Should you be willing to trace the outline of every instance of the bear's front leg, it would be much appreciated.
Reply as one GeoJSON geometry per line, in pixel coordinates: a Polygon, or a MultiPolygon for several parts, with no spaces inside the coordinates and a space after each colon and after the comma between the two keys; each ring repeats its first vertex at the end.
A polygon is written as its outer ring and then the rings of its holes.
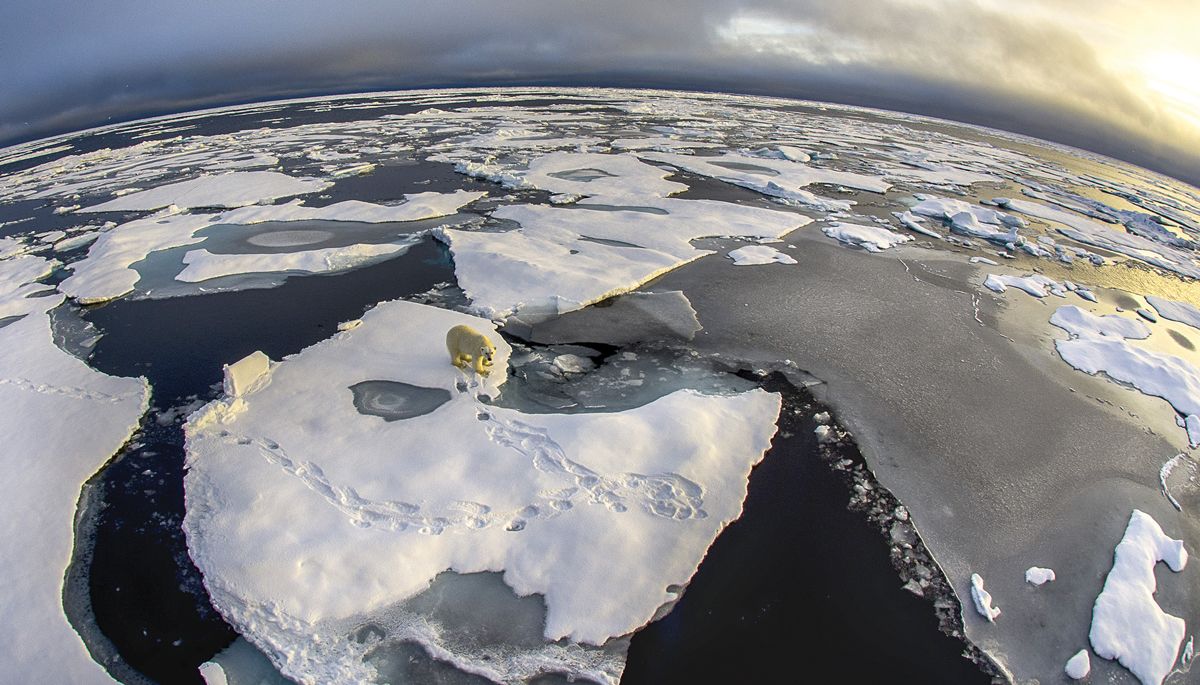
{"type": "Polygon", "coordinates": [[[474,369],[477,374],[481,376],[487,376],[490,372],[490,366],[486,366],[484,358],[481,356],[474,359],[474,369]]]}

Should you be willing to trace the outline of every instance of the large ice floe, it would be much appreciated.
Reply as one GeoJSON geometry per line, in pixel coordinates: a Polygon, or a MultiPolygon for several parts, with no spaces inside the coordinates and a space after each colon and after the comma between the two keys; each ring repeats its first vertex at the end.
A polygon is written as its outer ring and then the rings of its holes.
{"type": "MultiPolygon", "coordinates": [[[[667,180],[668,172],[626,155],[583,153],[556,153],[535,159],[525,171],[488,168],[486,177],[512,187],[534,188],[586,199],[569,206],[520,204],[501,206],[491,217],[517,223],[517,229],[500,232],[442,229],[436,235],[450,247],[458,280],[478,313],[492,318],[548,316],[572,311],[597,301],[632,290],[655,277],[713,252],[692,246],[693,239],[726,236],[775,239],[813,220],[800,214],[709,200],[684,200],[665,197],[687,187],[667,180]]],[[[484,171],[471,166],[465,172],[480,175],[484,171]]]]}
{"type": "Polygon", "coordinates": [[[615,684],[623,667],[622,650],[601,647],[651,621],[688,581],[717,533],[740,514],[750,470],[770,446],[780,398],[761,389],[723,397],[680,390],[644,406],[616,413],[528,414],[493,406],[482,399],[502,392],[509,349],[484,319],[399,300],[379,305],[363,316],[361,324],[270,367],[252,359],[229,368],[226,396],[192,415],[188,422],[187,531],[189,548],[221,613],[274,660],[284,673],[303,683],[359,683],[370,679],[415,645],[467,672],[505,683],[551,672],[615,684]],[[522,598],[534,598],[534,640],[517,622],[495,640],[472,640],[426,596],[448,583],[485,588],[496,600],[469,610],[481,615],[522,598]],[[465,375],[449,364],[444,332],[459,323],[485,331],[497,345],[494,370],[486,379],[465,375]],[[503,586],[485,575],[503,573],[503,586]],[[395,414],[414,402],[420,409],[395,414]]]}
{"type": "Polygon", "coordinates": [[[1115,659],[1128,669],[1145,685],[1160,685],[1170,672],[1175,662],[1186,631],[1185,620],[1165,613],[1153,599],[1157,584],[1154,569],[1160,560],[1176,573],[1184,569],[1189,557],[1181,541],[1167,536],[1153,518],[1137,509],[1132,514],[1123,538],[1115,549],[1113,565],[1093,609],[1090,641],[1097,655],[1107,659],[1115,659]]]}
{"type": "Polygon", "coordinates": [[[321,191],[331,186],[329,182],[311,178],[295,178],[281,173],[269,171],[243,171],[201,177],[124,195],[107,202],[85,208],[80,211],[93,212],[155,210],[174,205],[182,209],[197,208],[232,208],[255,204],[263,201],[321,191]]]}
{"type": "Polygon", "coordinates": [[[1096,316],[1073,305],[1058,308],[1049,322],[1068,332],[1069,339],[1056,341],[1055,346],[1062,359],[1076,369],[1093,375],[1102,373],[1110,378],[1136,388],[1143,393],[1164,399],[1177,411],[1189,435],[1189,442],[1194,446],[1200,444],[1200,369],[1184,358],[1139,345],[1133,342],[1151,337],[1151,332],[1140,320],[1116,315],[1096,316]]]}
{"type": "MultiPolygon", "coordinates": [[[[6,681],[28,683],[107,683],[114,682],[91,656],[64,614],[64,575],[72,554],[76,506],[82,484],[130,437],[147,405],[149,393],[144,380],[112,377],[96,371],[55,345],[48,312],[63,303],[64,297],[36,281],[50,274],[55,264],[36,255],[0,260],[0,408],[0,432],[6,440],[0,458],[5,477],[0,483],[3,520],[0,531],[0,607],[8,630],[0,642],[0,660],[6,681]]],[[[73,588],[76,597],[87,589],[73,588]]]]}
{"type": "MultiPolygon", "coordinates": [[[[421,193],[405,196],[405,202],[395,205],[384,205],[355,201],[349,201],[318,208],[304,206],[298,201],[277,205],[250,206],[219,213],[183,213],[172,207],[147,217],[126,222],[99,236],[85,259],[72,264],[73,274],[58,287],[61,291],[83,304],[107,301],[134,291],[142,275],[133,266],[154,253],[203,242],[202,230],[222,225],[236,226],[278,222],[322,221],[372,223],[410,222],[447,215],[482,197],[486,193],[457,191],[452,193],[421,193]]],[[[316,250],[299,250],[308,240],[295,240],[297,250],[231,255],[214,254],[204,249],[189,251],[183,260],[186,267],[176,277],[179,281],[196,282],[234,274],[291,271],[310,273],[323,273],[347,269],[375,258],[399,254],[414,243],[412,235],[397,235],[395,240],[384,244],[347,245],[316,250]]],[[[287,243],[276,242],[262,247],[288,247],[287,243]]]]}

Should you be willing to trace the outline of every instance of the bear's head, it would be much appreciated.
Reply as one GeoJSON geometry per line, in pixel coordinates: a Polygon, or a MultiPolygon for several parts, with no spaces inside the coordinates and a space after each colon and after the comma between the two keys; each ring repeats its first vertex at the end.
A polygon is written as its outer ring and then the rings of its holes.
{"type": "Polygon", "coordinates": [[[495,346],[485,337],[483,337],[480,346],[477,359],[481,360],[481,365],[488,367],[493,366],[493,358],[495,351],[495,346]]]}

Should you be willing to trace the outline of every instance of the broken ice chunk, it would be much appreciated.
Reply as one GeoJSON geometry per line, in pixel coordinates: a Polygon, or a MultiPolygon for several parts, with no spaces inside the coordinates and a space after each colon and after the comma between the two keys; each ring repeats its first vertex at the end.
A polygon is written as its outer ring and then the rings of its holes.
{"type": "Polygon", "coordinates": [[[1056,579],[1055,572],[1051,569],[1034,566],[1026,570],[1025,575],[1026,581],[1034,585],[1039,586],[1056,579]]]}
{"type": "Polygon", "coordinates": [[[1090,658],[1087,649],[1082,649],[1069,659],[1065,667],[1066,674],[1073,679],[1078,680],[1087,676],[1090,671],[1090,658]]]}
{"type": "Polygon", "coordinates": [[[255,384],[269,372],[270,360],[262,351],[255,351],[246,357],[232,364],[223,366],[224,378],[224,393],[230,397],[241,397],[247,394],[255,384]]]}
{"type": "Polygon", "coordinates": [[[871,226],[841,222],[832,222],[821,230],[828,236],[844,243],[861,247],[872,252],[879,252],[883,250],[912,240],[911,236],[899,234],[878,226],[871,226]]]}
{"type": "Polygon", "coordinates": [[[1169,300],[1151,295],[1145,298],[1162,317],[1200,329],[1200,310],[1191,304],[1169,300]]]}
{"type": "Polygon", "coordinates": [[[764,245],[757,245],[743,247],[729,252],[727,256],[732,259],[735,265],[760,265],[773,263],[790,264],[796,264],[797,260],[771,247],[764,245]]]}
{"type": "Polygon", "coordinates": [[[1001,614],[1001,610],[997,607],[992,607],[992,597],[984,588],[984,580],[977,574],[972,574],[971,579],[971,593],[976,609],[980,615],[984,616],[988,621],[994,623],[996,618],[1001,614]]]}

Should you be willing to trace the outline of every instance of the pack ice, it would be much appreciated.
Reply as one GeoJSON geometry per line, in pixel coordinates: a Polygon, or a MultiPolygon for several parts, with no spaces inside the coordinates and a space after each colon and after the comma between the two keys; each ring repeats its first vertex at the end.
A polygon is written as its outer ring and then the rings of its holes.
{"type": "Polygon", "coordinates": [[[503,232],[483,232],[441,228],[435,235],[451,248],[457,279],[478,313],[494,318],[506,318],[517,312],[526,317],[564,313],[634,289],[653,278],[713,252],[692,247],[691,241],[699,238],[725,236],[774,239],[813,221],[800,214],[716,201],[672,199],[666,196],[687,187],[665,179],[669,172],[625,154],[572,153],[558,152],[532,160],[527,170],[506,169],[493,165],[458,165],[461,172],[494,180],[510,187],[535,188],[582,200],[570,206],[504,205],[493,212],[492,218],[516,222],[520,228],[503,232]]]}
{"type": "Polygon", "coordinates": [[[740,514],[750,470],[770,446],[780,405],[779,396],[759,390],[722,397],[682,390],[635,409],[617,413],[533,414],[493,406],[480,399],[501,391],[510,349],[485,319],[397,300],[376,306],[359,325],[275,364],[255,357],[229,368],[228,395],[195,413],[187,423],[186,530],[189,548],[218,610],[288,675],[304,683],[360,683],[374,678],[379,656],[417,642],[436,658],[495,681],[508,682],[553,672],[610,684],[617,682],[624,664],[621,653],[594,648],[646,624],[688,582],[717,533],[740,514]],[[449,629],[411,603],[446,570],[457,574],[500,573],[515,596],[544,598],[542,641],[531,645],[514,639],[504,648],[472,647],[449,637],[449,629]],[[494,371],[482,381],[450,366],[444,332],[459,323],[485,331],[497,346],[494,371]],[[411,397],[419,397],[420,411],[396,412],[411,397]],[[366,395],[392,393],[377,402],[366,395]]]}
{"type": "Polygon", "coordinates": [[[0,260],[0,408],[0,432],[5,441],[0,460],[5,477],[0,482],[0,501],[3,505],[0,529],[0,611],[6,624],[13,627],[0,642],[0,660],[6,682],[37,683],[109,683],[114,682],[91,656],[65,616],[63,583],[74,542],[74,523],[80,488],[131,435],[146,407],[149,393],[145,380],[111,377],[94,370],[55,346],[48,313],[65,299],[37,281],[51,273],[54,263],[33,255],[0,260]]]}

